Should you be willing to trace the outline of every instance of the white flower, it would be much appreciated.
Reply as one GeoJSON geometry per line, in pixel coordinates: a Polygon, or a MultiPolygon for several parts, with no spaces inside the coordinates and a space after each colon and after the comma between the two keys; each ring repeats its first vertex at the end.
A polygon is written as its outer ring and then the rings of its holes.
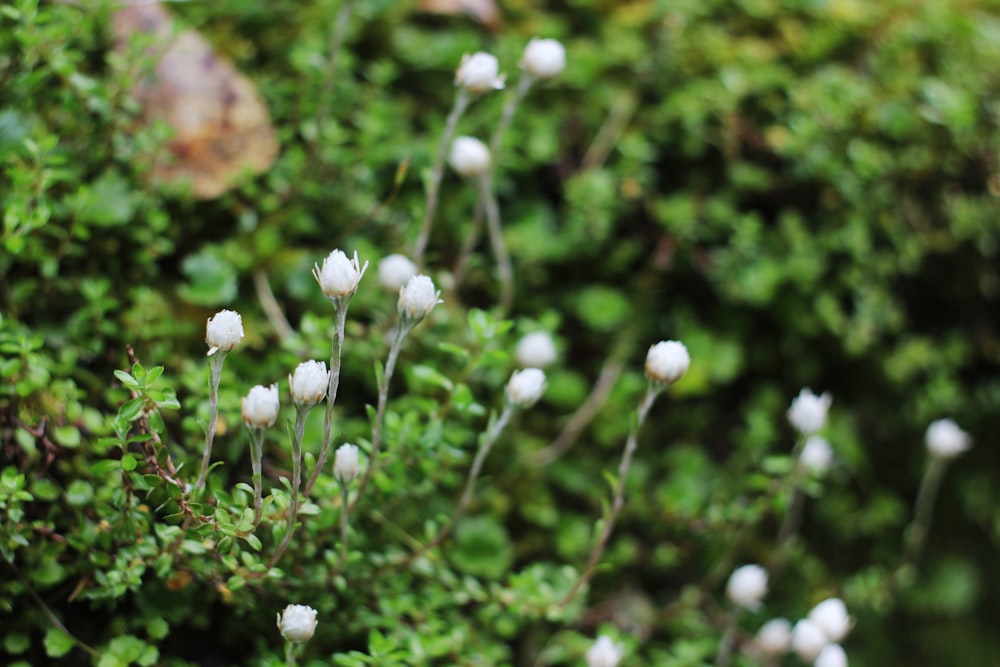
{"type": "Polygon", "coordinates": [[[851,627],[851,619],[848,614],[845,603],[840,598],[829,598],[819,603],[808,613],[807,617],[821,629],[830,642],[839,642],[846,636],[851,627]]]}
{"type": "Polygon", "coordinates": [[[519,365],[526,367],[544,368],[554,362],[557,357],[557,351],[551,336],[546,331],[537,331],[526,335],[520,339],[516,347],[515,356],[519,365]]]}
{"type": "Polygon", "coordinates": [[[277,625],[283,637],[289,642],[298,643],[305,642],[312,638],[317,624],[317,614],[316,610],[306,605],[289,604],[277,617],[277,625]]]}
{"type": "Polygon", "coordinates": [[[242,417],[244,422],[248,427],[257,428],[264,428],[272,426],[277,419],[279,408],[279,401],[278,388],[275,383],[267,387],[260,385],[254,386],[242,400],[242,417]]]}
{"type": "Polygon", "coordinates": [[[955,457],[969,449],[971,445],[971,437],[950,419],[940,419],[931,423],[926,432],[925,440],[927,448],[932,456],[943,459],[950,459],[955,457]]]}
{"type": "Polygon", "coordinates": [[[845,651],[839,644],[829,644],[821,650],[814,663],[814,667],[847,667],[848,663],[845,651]]]}
{"type": "Polygon", "coordinates": [[[824,428],[827,420],[827,413],[832,402],[832,398],[828,391],[817,397],[810,389],[804,387],[793,401],[787,413],[788,419],[792,426],[803,435],[811,435],[824,428]]]}
{"type": "Polygon", "coordinates": [[[464,55],[455,77],[455,85],[461,87],[471,93],[480,94],[495,90],[504,88],[504,77],[498,74],[499,70],[499,64],[496,56],[483,52],[478,52],[471,55],[464,55]]]}
{"type": "Polygon", "coordinates": [[[808,662],[815,659],[829,642],[827,637],[821,627],[811,620],[803,619],[796,623],[792,630],[791,648],[804,661],[808,662]]]}
{"type": "Polygon", "coordinates": [[[615,643],[611,638],[605,635],[601,635],[587,651],[586,656],[587,667],[616,667],[620,661],[624,654],[624,647],[620,644],[615,643]]]}
{"type": "Polygon", "coordinates": [[[509,401],[514,405],[520,407],[529,407],[538,401],[544,392],[546,379],[543,371],[536,368],[527,368],[513,373],[506,386],[506,393],[509,401]]]}
{"type": "Polygon", "coordinates": [[[240,314],[236,311],[222,310],[213,317],[207,320],[205,341],[210,348],[207,354],[211,355],[218,351],[229,351],[238,346],[244,337],[244,331],[240,314]]]}
{"type": "Polygon", "coordinates": [[[483,142],[476,138],[468,136],[458,136],[452,143],[448,158],[449,163],[458,174],[464,177],[472,177],[482,175],[489,170],[491,163],[491,155],[489,150],[483,142]]]}
{"type": "Polygon", "coordinates": [[[362,266],[360,266],[356,251],[353,258],[349,258],[343,251],[335,249],[324,260],[322,266],[314,265],[313,274],[325,295],[330,299],[336,299],[353,295],[356,290],[361,278],[368,266],[367,262],[362,266]]]}
{"type": "Polygon", "coordinates": [[[682,377],[686,372],[690,364],[690,356],[684,344],[678,341],[661,341],[650,347],[646,357],[645,368],[646,375],[655,382],[662,383],[673,383],[682,377]]]}
{"type": "Polygon", "coordinates": [[[828,471],[832,464],[833,460],[833,451],[829,442],[821,436],[817,435],[808,436],[799,456],[799,465],[806,470],[816,475],[822,475],[828,471]]]}
{"type": "Polygon", "coordinates": [[[329,375],[325,362],[312,360],[300,363],[289,378],[290,392],[294,403],[304,406],[313,406],[320,402],[327,393],[329,381],[329,375]]]}
{"type": "Polygon", "coordinates": [[[426,275],[415,275],[400,290],[398,302],[398,310],[401,316],[419,320],[427,316],[439,301],[440,292],[435,290],[434,282],[426,275]]]}
{"type": "Polygon", "coordinates": [[[417,274],[417,267],[409,258],[400,254],[391,254],[381,260],[378,267],[378,282],[384,288],[396,292],[406,284],[411,278],[417,274]]]}
{"type": "Polygon", "coordinates": [[[764,624],[757,633],[753,642],[754,647],[761,653],[767,656],[777,657],[787,652],[791,642],[791,625],[789,621],[783,618],[775,618],[764,624]]]}
{"type": "Polygon", "coordinates": [[[727,583],[726,594],[733,603],[748,609],[755,609],[760,606],[760,602],[768,590],[768,572],[762,567],[755,564],[748,564],[740,567],[733,571],[727,583]]]}
{"type": "Polygon", "coordinates": [[[566,54],[564,46],[558,41],[554,39],[546,39],[534,38],[529,41],[522,56],[521,65],[528,73],[540,79],[548,79],[557,76],[565,69],[566,61],[566,54]]]}
{"type": "Polygon", "coordinates": [[[334,474],[336,478],[344,484],[348,484],[358,476],[359,470],[359,451],[357,446],[352,444],[343,444],[335,451],[334,474]]]}

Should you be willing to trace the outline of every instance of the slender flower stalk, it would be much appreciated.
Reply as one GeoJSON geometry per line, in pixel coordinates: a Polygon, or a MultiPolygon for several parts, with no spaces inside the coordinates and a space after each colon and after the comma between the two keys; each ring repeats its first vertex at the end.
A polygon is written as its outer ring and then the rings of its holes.
{"type": "Polygon", "coordinates": [[[253,525],[255,529],[262,519],[263,507],[262,468],[262,454],[265,431],[263,428],[258,428],[250,427],[251,443],[251,453],[252,481],[254,489],[254,518],[253,525]]]}
{"type": "Polygon", "coordinates": [[[296,527],[296,523],[299,506],[299,488],[301,484],[302,470],[302,442],[304,434],[305,421],[311,406],[307,405],[296,405],[296,420],[293,430],[291,442],[292,450],[292,462],[293,468],[290,505],[286,532],[281,542],[272,557],[268,565],[269,568],[274,567],[280,560],[290,543],[296,527]]]}
{"type": "Polygon", "coordinates": [[[906,532],[906,538],[902,560],[902,564],[915,564],[920,557],[923,551],[930,528],[937,495],[949,462],[946,458],[931,457],[920,485],[914,507],[914,518],[906,532]]]}
{"type": "Polygon", "coordinates": [[[715,663],[715,667],[729,667],[738,631],[738,621],[741,610],[738,606],[731,606],[726,615],[726,619],[723,633],[716,656],[715,663]]]}
{"type": "Polygon", "coordinates": [[[338,484],[341,492],[342,508],[339,520],[341,537],[338,563],[333,575],[336,576],[342,572],[345,566],[349,548],[349,521],[350,507],[348,483],[338,480],[338,484]]]}
{"type": "Polygon", "coordinates": [[[346,322],[347,306],[346,302],[340,307],[335,309],[335,327],[332,339],[332,346],[327,394],[327,403],[324,421],[322,445],[314,469],[305,485],[303,492],[304,497],[309,497],[320,473],[324,470],[331,446],[332,434],[333,415],[339,387],[342,359],[342,353],[346,322]]]}
{"type": "Polygon", "coordinates": [[[201,469],[194,489],[195,493],[201,490],[206,481],[218,419],[218,391],[224,359],[227,353],[239,346],[244,336],[244,332],[241,315],[235,311],[223,310],[207,320],[205,341],[209,348],[207,356],[211,357],[210,368],[210,421],[207,429],[201,469]]]}
{"type": "Polygon", "coordinates": [[[537,79],[525,71],[519,79],[518,85],[514,93],[509,95],[506,101],[499,121],[490,140],[490,148],[493,155],[498,155],[504,136],[511,125],[516,111],[521,102],[526,96],[537,79]]]}
{"type": "Polygon", "coordinates": [[[273,425],[277,419],[279,408],[279,402],[277,384],[266,387],[260,385],[254,386],[242,400],[242,418],[251,435],[251,453],[252,479],[255,493],[254,518],[253,524],[255,528],[260,522],[263,510],[262,493],[262,457],[263,445],[266,429],[273,425]]]}
{"type": "Polygon", "coordinates": [[[808,472],[800,461],[806,440],[805,436],[799,436],[792,454],[791,467],[787,480],[787,485],[791,487],[791,498],[786,512],[779,529],[776,545],[779,550],[798,533],[801,523],[805,500],[805,495],[801,486],[804,478],[808,472]]]}
{"type": "Polygon", "coordinates": [[[210,366],[210,383],[209,406],[210,414],[200,473],[194,488],[195,493],[201,490],[205,484],[210,463],[213,444],[218,422],[218,392],[225,355],[225,351],[218,351],[211,357],[210,366]]]}
{"type": "Polygon", "coordinates": [[[513,304],[514,294],[514,276],[512,263],[504,241],[499,210],[492,184],[491,174],[487,171],[478,178],[480,200],[483,202],[491,244],[497,261],[498,276],[500,284],[500,303],[502,313],[509,313],[513,304]]]}

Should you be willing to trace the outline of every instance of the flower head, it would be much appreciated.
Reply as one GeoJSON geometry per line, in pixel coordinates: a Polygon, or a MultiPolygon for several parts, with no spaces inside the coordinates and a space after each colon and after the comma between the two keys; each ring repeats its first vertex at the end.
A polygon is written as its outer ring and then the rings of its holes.
{"type": "Polygon", "coordinates": [[[316,610],[307,605],[289,604],[282,612],[277,615],[277,626],[283,637],[288,641],[294,643],[300,643],[305,642],[312,638],[317,624],[317,614],[316,610]]]}
{"type": "Polygon", "coordinates": [[[276,421],[279,410],[279,401],[278,388],[275,383],[267,387],[260,385],[254,386],[242,400],[242,417],[245,424],[251,428],[266,428],[272,426],[276,421]]]}
{"type": "Polygon", "coordinates": [[[822,475],[826,473],[832,465],[833,459],[833,451],[829,442],[821,436],[817,435],[810,435],[806,441],[799,456],[799,465],[804,469],[816,475],[822,475]]]}
{"type": "Polygon", "coordinates": [[[378,282],[384,288],[396,292],[406,284],[411,278],[417,274],[417,267],[409,258],[400,254],[392,254],[385,257],[379,262],[378,271],[378,282]]]}
{"type": "Polygon", "coordinates": [[[436,290],[433,281],[425,275],[415,275],[399,290],[398,309],[401,317],[408,318],[419,321],[428,315],[439,301],[440,292],[436,290]]]}
{"type": "Polygon", "coordinates": [[[558,41],[554,39],[546,39],[534,38],[529,41],[524,51],[521,62],[521,67],[530,74],[539,79],[546,79],[553,78],[561,73],[565,69],[566,61],[566,54],[564,46],[558,41]]]}
{"type": "Polygon", "coordinates": [[[294,403],[298,405],[310,407],[320,402],[327,393],[329,381],[329,375],[325,362],[312,360],[300,363],[295,370],[289,377],[290,392],[294,403]]]}
{"type": "Polygon", "coordinates": [[[775,618],[764,624],[758,631],[753,641],[754,648],[759,652],[767,656],[776,657],[781,656],[789,650],[791,639],[791,625],[789,621],[783,618],[775,618]]]}
{"type": "Polygon", "coordinates": [[[690,364],[690,356],[684,344],[678,341],[662,341],[651,346],[647,354],[645,365],[646,375],[653,381],[659,383],[674,383],[685,374],[690,364]]]}
{"type": "Polygon", "coordinates": [[[928,450],[933,457],[944,459],[951,459],[971,448],[971,439],[968,433],[964,431],[951,419],[940,419],[931,423],[926,432],[925,441],[928,450]]]}
{"type": "Polygon", "coordinates": [[[727,583],[726,594],[734,604],[749,609],[755,609],[759,607],[761,601],[768,589],[768,573],[761,565],[749,564],[740,567],[733,571],[727,583]]]}
{"type": "Polygon", "coordinates": [[[814,660],[829,642],[827,637],[818,624],[808,618],[798,621],[792,629],[791,648],[802,660],[808,662],[814,660]]]}
{"type": "Polygon", "coordinates": [[[847,667],[848,663],[845,651],[839,644],[828,644],[821,650],[814,663],[814,667],[847,667]]]}
{"type": "Polygon", "coordinates": [[[518,407],[529,407],[538,401],[544,392],[546,379],[543,371],[537,368],[527,368],[513,373],[506,386],[506,394],[510,403],[518,407]]]}
{"type": "Polygon", "coordinates": [[[343,251],[335,248],[324,260],[322,266],[314,265],[313,274],[320,286],[325,296],[332,300],[352,296],[356,290],[360,280],[368,266],[367,262],[361,267],[356,251],[353,258],[349,258],[343,251]]]}
{"type": "Polygon", "coordinates": [[[788,419],[792,426],[802,434],[806,436],[811,435],[821,430],[825,427],[827,419],[827,413],[832,402],[832,397],[828,391],[819,396],[815,395],[809,388],[804,388],[792,402],[787,412],[788,419]]]}
{"type": "Polygon", "coordinates": [[[609,637],[605,635],[601,635],[587,651],[585,656],[588,667],[616,667],[624,655],[624,647],[620,644],[616,643],[609,637]]]}
{"type": "Polygon", "coordinates": [[[455,85],[471,93],[480,94],[504,88],[504,76],[499,75],[499,64],[496,56],[483,52],[464,55],[455,76],[455,85]]]}
{"type": "Polygon", "coordinates": [[[334,474],[337,479],[344,484],[348,484],[356,478],[359,472],[359,451],[357,446],[352,444],[343,444],[335,451],[334,474]]]}
{"type": "Polygon", "coordinates": [[[808,613],[807,618],[818,626],[830,642],[839,642],[846,636],[851,627],[852,621],[848,614],[845,603],[840,598],[829,598],[819,603],[808,613]]]}
{"type": "Polygon", "coordinates": [[[452,143],[448,158],[449,163],[458,174],[467,178],[481,175],[489,171],[491,163],[491,155],[489,149],[483,142],[476,138],[468,136],[458,136],[452,143]]]}
{"type": "Polygon", "coordinates": [[[207,320],[205,341],[210,348],[207,354],[211,355],[218,351],[229,351],[238,346],[244,337],[244,331],[240,314],[235,311],[223,310],[207,320]]]}
{"type": "Polygon", "coordinates": [[[554,362],[557,357],[557,351],[551,335],[544,331],[538,331],[528,334],[521,338],[516,347],[515,357],[519,365],[526,367],[543,368],[554,362]]]}

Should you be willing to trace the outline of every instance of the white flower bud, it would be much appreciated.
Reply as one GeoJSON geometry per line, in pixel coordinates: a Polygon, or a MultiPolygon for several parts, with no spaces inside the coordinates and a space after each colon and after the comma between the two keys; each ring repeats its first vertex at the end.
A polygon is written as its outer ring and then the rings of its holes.
{"type": "Polygon", "coordinates": [[[534,38],[529,41],[524,51],[521,62],[522,68],[537,79],[548,79],[557,76],[565,69],[566,61],[566,54],[564,46],[558,41],[554,39],[546,39],[534,38]]]}
{"type": "Polygon", "coordinates": [[[685,374],[690,364],[690,356],[684,344],[678,341],[661,341],[650,347],[646,357],[645,370],[647,377],[658,383],[674,383],[685,374]]]}
{"type": "Polygon", "coordinates": [[[509,401],[514,405],[520,407],[529,407],[538,401],[544,392],[546,379],[543,371],[536,368],[527,368],[513,373],[506,386],[506,393],[509,401]]]}
{"type": "Polygon", "coordinates": [[[313,406],[320,402],[327,394],[329,382],[329,375],[325,362],[312,360],[300,363],[295,370],[289,377],[290,392],[294,403],[303,406],[313,406]]]}
{"type": "Polygon", "coordinates": [[[489,170],[491,162],[491,155],[489,149],[483,142],[476,138],[468,136],[458,136],[452,143],[448,158],[449,163],[458,174],[466,178],[482,175],[489,170]]]}
{"type": "Polygon", "coordinates": [[[740,567],[733,571],[728,581],[726,591],[727,596],[734,604],[749,609],[757,609],[768,588],[768,573],[762,566],[754,564],[748,564],[740,567]]]}
{"type": "Polygon", "coordinates": [[[471,93],[480,94],[504,88],[504,76],[499,75],[499,64],[496,56],[483,52],[478,52],[471,55],[464,55],[455,77],[455,85],[461,87],[471,93]]]}
{"type": "Polygon", "coordinates": [[[417,274],[417,267],[409,258],[400,254],[391,254],[381,260],[378,267],[378,281],[383,288],[395,292],[402,288],[409,280],[417,274]]]}
{"type": "Polygon", "coordinates": [[[353,258],[349,258],[343,251],[335,249],[324,260],[322,266],[314,265],[313,274],[325,295],[330,299],[336,299],[353,295],[368,265],[360,266],[356,251],[353,258]]]}
{"type": "Polygon", "coordinates": [[[969,449],[971,445],[971,437],[964,431],[951,419],[940,419],[931,423],[926,432],[925,440],[928,451],[932,456],[943,459],[952,459],[969,449]]]}
{"type": "Polygon", "coordinates": [[[244,331],[240,314],[236,311],[222,310],[213,317],[207,320],[205,341],[210,347],[207,355],[211,355],[218,351],[229,351],[238,346],[244,337],[244,331]]]}
{"type": "Polygon", "coordinates": [[[546,331],[537,331],[526,335],[518,342],[515,353],[515,357],[519,365],[526,367],[543,368],[553,363],[557,357],[557,351],[551,336],[546,331]]]}
{"type": "Polygon", "coordinates": [[[260,385],[254,386],[242,400],[242,417],[245,424],[252,428],[264,428],[272,426],[276,421],[279,410],[279,401],[278,388],[275,383],[267,387],[260,385]]]}
{"type": "Polygon", "coordinates": [[[615,643],[611,638],[605,635],[601,635],[587,651],[585,656],[588,667],[617,667],[624,654],[624,647],[620,644],[615,643]]]}
{"type": "Polygon", "coordinates": [[[818,397],[809,389],[804,387],[793,401],[787,413],[787,417],[792,426],[803,435],[811,435],[821,430],[825,427],[827,419],[827,413],[832,402],[832,397],[827,391],[818,397]]]}
{"type": "Polygon", "coordinates": [[[843,648],[837,644],[829,644],[821,650],[814,663],[814,667],[848,667],[848,663],[846,654],[843,648]]]}
{"type": "Polygon", "coordinates": [[[415,275],[400,290],[398,302],[399,316],[419,320],[427,316],[436,304],[440,302],[439,298],[440,292],[435,290],[434,282],[426,275],[415,275]]]}
{"type": "Polygon", "coordinates": [[[764,624],[757,633],[753,641],[754,648],[763,655],[771,657],[779,657],[788,651],[791,643],[791,625],[789,621],[783,618],[775,618],[764,624]]]}
{"type": "Polygon", "coordinates": [[[840,642],[850,630],[852,621],[848,614],[845,603],[840,598],[829,598],[819,603],[808,613],[807,618],[818,626],[824,633],[829,642],[840,642]]]}
{"type": "Polygon", "coordinates": [[[811,435],[806,441],[799,455],[799,466],[813,474],[820,476],[826,473],[832,465],[833,459],[833,451],[829,442],[821,436],[817,435],[811,435]]]}
{"type": "Polygon", "coordinates": [[[336,478],[344,484],[348,484],[358,476],[359,470],[359,451],[357,446],[352,444],[343,444],[335,451],[334,474],[336,478]]]}
{"type": "Polygon", "coordinates": [[[302,643],[311,639],[317,625],[317,614],[316,610],[306,605],[289,604],[277,617],[277,626],[283,638],[292,643],[302,643]]]}
{"type": "Polygon", "coordinates": [[[791,648],[804,661],[808,662],[814,660],[829,642],[823,630],[814,622],[808,619],[802,619],[795,624],[792,631],[791,648]]]}

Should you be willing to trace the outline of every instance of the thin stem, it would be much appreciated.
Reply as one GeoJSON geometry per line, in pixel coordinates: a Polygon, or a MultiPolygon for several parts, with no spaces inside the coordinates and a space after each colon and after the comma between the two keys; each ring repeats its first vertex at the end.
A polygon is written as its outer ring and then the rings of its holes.
{"type": "Polygon", "coordinates": [[[341,371],[342,352],[347,311],[347,300],[335,304],[335,330],[333,335],[326,408],[322,446],[315,467],[304,488],[304,497],[309,497],[319,475],[323,470],[329,455],[331,445],[333,414],[337,396],[341,371]]]}
{"type": "Polygon", "coordinates": [[[520,103],[530,90],[536,79],[525,71],[519,81],[517,89],[513,95],[509,95],[503,109],[502,114],[490,142],[490,148],[493,159],[493,164],[496,164],[497,159],[504,135],[509,128],[516,110],[520,103]]]}
{"type": "Polygon", "coordinates": [[[346,34],[346,29],[353,7],[353,0],[343,0],[335,21],[334,30],[331,35],[328,49],[329,53],[322,85],[316,119],[316,141],[320,143],[324,142],[325,128],[325,122],[329,112],[329,108],[333,90],[338,59],[346,34]]]}
{"type": "Polygon", "coordinates": [[[419,235],[414,245],[412,259],[418,267],[422,265],[423,256],[429,239],[434,217],[438,203],[440,187],[443,176],[447,152],[459,120],[468,106],[471,99],[468,93],[463,88],[459,88],[456,95],[455,103],[447,118],[432,168],[429,181],[427,185],[427,202],[419,235]]]}
{"type": "Polygon", "coordinates": [[[483,198],[477,197],[472,224],[469,230],[469,232],[456,260],[453,271],[454,283],[457,287],[461,282],[464,277],[466,269],[469,259],[477,244],[482,231],[485,212],[483,198]]]}
{"type": "Polygon", "coordinates": [[[638,442],[638,434],[652,405],[663,386],[650,383],[643,399],[637,409],[635,418],[631,427],[620,464],[614,491],[614,496],[609,514],[603,523],[600,535],[592,550],[585,568],[567,595],[556,606],[564,607],[571,603],[579,592],[590,580],[611,535],[617,518],[624,504],[624,493],[627,476],[638,442]]]}
{"type": "Polygon", "coordinates": [[[295,667],[297,663],[295,657],[295,646],[291,641],[286,641],[286,648],[285,652],[286,660],[286,667],[295,667]]]}
{"type": "Polygon", "coordinates": [[[269,569],[275,566],[279,561],[289,545],[295,529],[299,505],[299,488],[301,484],[302,470],[302,442],[304,434],[305,421],[310,408],[306,406],[297,406],[296,415],[296,421],[293,432],[292,443],[292,456],[293,472],[291,488],[291,499],[286,533],[271,559],[268,565],[269,569]]]}
{"type": "Polygon", "coordinates": [[[218,391],[223,363],[226,352],[218,349],[211,358],[210,367],[210,393],[209,400],[210,418],[206,436],[201,469],[193,491],[196,493],[201,490],[205,483],[210,463],[213,444],[218,422],[218,391]]]}
{"type": "Polygon", "coordinates": [[[778,552],[791,539],[797,534],[801,524],[805,500],[805,495],[801,488],[801,483],[805,472],[800,464],[801,453],[804,448],[805,436],[801,436],[798,440],[792,454],[791,461],[792,468],[788,478],[792,494],[788,509],[780,527],[776,544],[778,552]]]}
{"type": "Polygon", "coordinates": [[[275,297],[268,280],[267,274],[264,269],[258,269],[253,274],[253,281],[258,300],[268,320],[281,341],[286,341],[294,335],[294,331],[284,314],[280,305],[275,297]]]}
{"type": "Polygon", "coordinates": [[[514,280],[513,267],[503,237],[499,209],[492,187],[492,180],[490,174],[486,173],[479,178],[480,197],[483,201],[491,243],[497,262],[498,275],[500,284],[500,302],[502,313],[509,313],[513,304],[514,292],[514,280]]]}
{"type": "Polygon", "coordinates": [[[256,529],[261,520],[263,511],[262,492],[262,475],[261,471],[262,463],[262,455],[264,435],[264,428],[250,427],[251,439],[251,453],[252,479],[255,493],[254,520],[253,524],[256,529]]]}
{"type": "Polygon", "coordinates": [[[341,489],[342,507],[340,518],[340,525],[341,539],[339,560],[333,576],[339,575],[343,570],[345,566],[348,553],[349,527],[349,517],[350,509],[348,484],[338,480],[341,489]]]}
{"type": "Polygon", "coordinates": [[[934,506],[941,482],[948,466],[948,460],[937,457],[932,457],[927,468],[917,495],[914,508],[914,518],[907,531],[907,536],[903,554],[901,567],[910,564],[915,564],[921,555],[926,542],[932,520],[934,506]]]}
{"type": "Polygon", "coordinates": [[[727,615],[725,628],[722,639],[720,641],[715,663],[716,667],[729,667],[736,638],[738,627],[737,623],[740,609],[738,607],[734,607],[729,610],[727,615]]]}

